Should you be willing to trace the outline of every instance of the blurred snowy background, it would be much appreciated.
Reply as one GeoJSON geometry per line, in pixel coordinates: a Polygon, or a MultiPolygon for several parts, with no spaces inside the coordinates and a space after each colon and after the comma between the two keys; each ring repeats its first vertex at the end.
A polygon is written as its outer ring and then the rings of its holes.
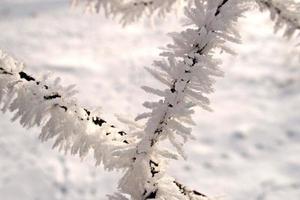
{"type": "MultiPolygon", "coordinates": [[[[216,86],[216,93],[210,96],[215,112],[209,113],[199,109],[194,117],[198,124],[193,130],[196,140],[186,145],[188,161],[171,162],[170,173],[180,181],[210,196],[228,200],[300,200],[300,72],[299,51],[295,48],[296,40],[287,41],[278,34],[274,35],[272,26],[267,13],[249,12],[246,18],[241,20],[240,31],[243,37],[243,44],[233,46],[238,53],[236,57],[221,55],[224,62],[223,66],[226,76],[218,80],[216,86]]],[[[78,98],[82,104],[92,108],[101,106],[106,119],[115,120],[114,113],[133,118],[145,109],[141,106],[143,101],[154,97],[144,93],[139,87],[143,85],[158,85],[142,67],[150,65],[160,52],[159,48],[171,41],[165,33],[182,30],[180,17],[169,16],[165,19],[145,20],[124,28],[115,20],[106,19],[103,15],[93,15],[85,14],[79,9],[70,9],[68,0],[0,0],[0,48],[27,64],[27,71],[34,73],[45,73],[50,71],[62,78],[64,82],[76,84],[79,92],[78,98]]],[[[66,156],[56,151],[51,150],[51,143],[42,144],[37,138],[40,129],[25,130],[17,123],[10,123],[11,114],[0,114],[0,200],[99,200],[106,199],[105,195],[116,190],[118,178],[122,172],[105,172],[101,167],[95,168],[92,157],[82,161],[77,157],[66,156]]]]}

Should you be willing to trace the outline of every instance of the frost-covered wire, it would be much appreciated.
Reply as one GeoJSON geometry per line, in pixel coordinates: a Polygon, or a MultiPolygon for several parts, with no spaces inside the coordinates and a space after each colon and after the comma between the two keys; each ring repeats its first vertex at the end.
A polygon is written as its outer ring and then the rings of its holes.
{"type": "Polygon", "coordinates": [[[53,147],[65,151],[69,151],[73,154],[79,154],[80,157],[85,157],[90,150],[93,150],[94,155],[97,165],[103,163],[105,168],[111,169],[114,168],[123,168],[126,162],[129,162],[126,155],[121,159],[118,150],[128,148],[134,139],[128,137],[126,132],[118,129],[97,115],[97,112],[93,112],[85,108],[79,106],[77,100],[73,97],[76,92],[73,85],[65,87],[61,86],[59,78],[54,79],[46,75],[39,78],[35,78],[24,71],[24,65],[6,54],[0,51],[0,105],[3,112],[9,111],[14,113],[13,120],[19,120],[21,125],[27,128],[38,126],[43,127],[39,137],[42,141],[46,141],[50,139],[55,139],[53,147]]]}
{"type": "Polygon", "coordinates": [[[270,13],[271,19],[276,22],[275,23],[275,31],[279,31],[277,30],[282,29],[284,30],[284,35],[288,38],[289,38],[294,35],[295,31],[299,33],[300,29],[300,5],[299,1],[298,3],[293,0],[256,0],[262,11],[268,10],[270,13]]]}

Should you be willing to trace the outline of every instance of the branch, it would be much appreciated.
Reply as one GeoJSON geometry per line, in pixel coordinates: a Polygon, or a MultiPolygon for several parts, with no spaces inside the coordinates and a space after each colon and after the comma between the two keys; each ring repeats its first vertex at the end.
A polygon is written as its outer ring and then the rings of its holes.
{"type": "Polygon", "coordinates": [[[295,32],[300,31],[300,3],[297,3],[292,0],[286,0],[282,1],[278,0],[256,0],[262,11],[267,10],[270,12],[272,21],[275,21],[275,31],[277,31],[280,29],[284,29],[284,35],[289,38],[292,37],[295,32]]]}
{"type": "Polygon", "coordinates": [[[205,96],[213,91],[214,77],[222,76],[223,73],[219,69],[220,62],[212,56],[216,48],[220,48],[226,51],[228,48],[223,44],[227,41],[234,42],[239,42],[238,32],[234,26],[238,19],[244,11],[248,9],[248,2],[243,0],[195,0],[196,7],[191,9],[186,9],[186,15],[190,22],[190,26],[184,32],[171,34],[175,43],[168,45],[168,50],[161,54],[168,59],[154,62],[155,69],[147,69],[155,78],[168,87],[166,90],[160,90],[149,87],[144,87],[145,91],[163,97],[157,102],[145,102],[144,106],[152,111],[148,113],[144,113],[136,118],[140,119],[148,118],[144,132],[144,136],[135,148],[135,155],[132,164],[120,182],[119,186],[122,193],[129,194],[134,200],[147,199],[175,199],[179,200],[190,199],[201,199],[205,196],[192,194],[191,190],[187,190],[180,184],[176,184],[173,179],[165,174],[167,160],[172,159],[177,159],[180,155],[184,157],[182,147],[184,142],[191,138],[191,130],[190,126],[194,124],[191,115],[194,113],[193,108],[197,105],[206,110],[210,110],[209,105],[209,99],[205,96]],[[178,152],[173,152],[169,149],[163,150],[158,143],[164,140],[169,141],[175,148],[178,152]]]}
{"type": "Polygon", "coordinates": [[[73,154],[79,154],[80,157],[85,157],[92,148],[97,165],[103,163],[105,168],[123,168],[126,162],[130,162],[126,157],[126,149],[131,145],[128,143],[134,143],[134,139],[128,137],[127,133],[118,129],[88,109],[80,107],[73,95],[77,92],[73,91],[74,86],[64,87],[60,86],[59,79],[52,80],[49,76],[45,76],[39,79],[34,77],[23,71],[23,65],[9,56],[0,51],[0,105],[3,104],[2,111],[7,111],[14,112],[13,120],[20,120],[21,125],[28,128],[35,126],[41,126],[42,130],[39,138],[44,141],[55,138],[53,148],[57,148],[61,150],[69,151],[73,154]],[[122,148],[125,157],[121,159],[118,153],[122,148]]]}
{"type": "Polygon", "coordinates": [[[178,188],[182,194],[189,197],[189,199],[202,198],[204,199],[209,198],[207,196],[195,190],[192,190],[188,188],[182,184],[175,180],[173,182],[178,188]]]}
{"type": "Polygon", "coordinates": [[[164,16],[168,13],[175,9],[175,5],[178,4],[183,3],[183,0],[163,0],[165,1],[159,0],[134,0],[124,4],[120,9],[121,17],[121,23],[125,25],[131,22],[137,21],[139,19],[144,15],[145,15],[147,12],[149,16],[151,16],[155,14],[160,16],[164,16]]]}
{"type": "MultiPolygon", "coordinates": [[[[147,14],[151,16],[155,14],[161,16],[163,16],[173,10],[174,10],[176,4],[182,4],[186,1],[182,0],[132,0],[128,1],[120,0],[71,0],[72,4],[76,6],[76,5],[80,4],[85,3],[85,6],[88,10],[99,13],[102,7],[106,14],[114,17],[119,16],[120,18],[120,22],[124,25],[131,23],[138,20],[143,16],[147,14]]],[[[193,1],[189,0],[187,1],[193,1]]]]}
{"type": "MultiPolygon", "coordinates": [[[[73,97],[74,93],[73,86],[65,87],[60,86],[58,78],[53,82],[50,77],[45,76],[39,79],[30,75],[23,70],[24,66],[16,60],[0,51],[0,105],[3,104],[2,109],[3,112],[9,111],[15,113],[13,120],[19,119],[22,126],[29,128],[35,126],[42,126],[42,131],[39,137],[43,142],[55,137],[53,148],[59,148],[60,150],[71,151],[72,154],[78,154],[82,158],[86,156],[90,149],[94,149],[94,156],[98,164],[102,163],[106,169],[117,169],[127,168],[130,164],[134,155],[130,149],[136,143],[135,139],[131,137],[127,137],[127,133],[118,129],[113,125],[108,124],[105,120],[95,114],[91,111],[85,108],[81,108],[73,97]]],[[[207,197],[195,190],[191,190],[171,178],[165,179],[160,184],[168,188],[164,191],[167,196],[174,196],[171,189],[176,190],[179,196],[185,195],[191,199],[201,199],[207,197]]],[[[151,173],[155,174],[159,172],[154,168],[159,166],[154,161],[150,161],[151,173]]],[[[120,193],[115,196],[110,196],[110,199],[122,199],[123,197],[120,193]]],[[[154,195],[157,193],[149,193],[148,198],[154,195]]]]}
{"type": "Polygon", "coordinates": [[[97,12],[97,13],[103,8],[106,14],[109,15],[115,15],[117,10],[123,5],[124,1],[125,0],[70,0],[72,5],[74,6],[78,6],[80,4],[86,4],[84,5],[86,9],[91,11],[93,12],[97,12]]]}

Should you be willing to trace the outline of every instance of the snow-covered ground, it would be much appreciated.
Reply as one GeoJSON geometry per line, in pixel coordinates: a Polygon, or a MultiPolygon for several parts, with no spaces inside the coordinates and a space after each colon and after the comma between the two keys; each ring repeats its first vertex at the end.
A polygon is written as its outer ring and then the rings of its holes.
{"type": "MultiPolygon", "coordinates": [[[[170,173],[182,182],[210,196],[227,200],[296,200],[300,198],[300,73],[299,51],[295,48],[296,40],[287,41],[278,34],[274,36],[272,26],[266,14],[251,12],[247,18],[241,20],[240,28],[244,43],[233,47],[238,53],[237,57],[222,55],[225,77],[217,80],[216,93],[210,96],[214,112],[208,113],[199,109],[194,117],[198,124],[193,130],[196,140],[186,145],[188,160],[171,162],[170,173]]],[[[82,104],[91,107],[101,106],[105,117],[115,122],[114,114],[120,114],[131,118],[145,110],[141,105],[145,99],[154,98],[140,90],[141,85],[158,85],[142,67],[151,65],[152,61],[158,57],[159,51],[158,47],[165,46],[170,40],[165,33],[181,30],[180,19],[170,16],[163,20],[157,19],[152,22],[146,20],[124,28],[115,21],[99,15],[83,14],[80,9],[70,10],[67,0],[0,0],[0,48],[26,63],[27,70],[35,74],[51,71],[62,78],[65,83],[76,83],[79,91],[78,98],[82,104]]],[[[37,139],[39,128],[25,130],[17,123],[10,122],[11,114],[0,114],[0,200],[105,200],[105,194],[115,192],[118,178],[122,172],[106,172],[100,167],[96,168],[92,158],[88,158],[82,162],[79,158],[67,155],[51,150],[51,143],[43,144],[37,139]]]]}

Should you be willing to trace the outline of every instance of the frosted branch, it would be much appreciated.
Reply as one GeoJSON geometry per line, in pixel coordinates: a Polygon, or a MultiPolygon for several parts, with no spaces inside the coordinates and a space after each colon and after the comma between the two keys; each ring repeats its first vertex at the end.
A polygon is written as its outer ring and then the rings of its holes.
{"type": "Polygon", "coordinates": [[[53,147],[60,150],[69,151],[73,154],[79,154],[80,157],[85,157],[92,148],[97,165],[103,163],[106,168],[122,168],[126,162],[130,162],[125,157],[121,159],[117,151],[127,149],[134,140],[129,138],[126,132],[118,129],[88,109],[80,107],[73,95],[76,93],[73,86],[64,87],[60,85],[60,79],[53,80],[50,76],[44,76],[40,78],[36,78],[23,71],[23,64],[18,62],[0,51],[0,106],[2,103],[2,112],[9,111],[14,113],[13,120],[19,120],[22,126],[29,128],[35,126],[39,126],[43,128],[39,137],[43,142],[53,138],[55,139],[53,147]]]}
{"type": "Polygon", "coordinates": [[[175,180],[173,182],[178,188],[182,194],[188,197],[188,199],[189,199],[193,200],[191,199],[202,198],[208,198],[207,196],[195,190],[192,190],[175,180]]]}
{"type": "Polygon", "coordinates": [[[163,0],[165,1],[157,0],[134,0],[124,4],[122,8],[120,8],[121,18],[121,22],[124,24],[131,23],[129,22],[135,21],[142,17],[143,15],[147,14],[151,16],[151,15],[155,14],[160,16],[164,16],[165,14],[170,12],[175,9],[175,6],[183,3],[183,0],[163,0]]]}
{"type": "Polygon", "coordinates": [[[275,31],[279,31],[277,30],[282,29],[286,30],[284,35],[289,38],[297,31],[300,31],[300,3],[297,3],[292,0],[256,0],[262,11],[267,10],[270,12],[271,18],[275,23],[275,31]]]}
{"type": "Polygon", "coordinates": [[[174,181],[175,180],[165,174],[167,159],[177,159],[181,156],[184,157],[182,146],[188,139],[192,138],[190,126],[194,124],[191,115],[194,113],[193,108],[197,105],[206,110],[210,110],[209,105],[209,99],[205,96],[213,91],[214,77],[222,76],[223,72],[219,69],[220,61],[216,59],[212,55],[216,48],[227,50],[225,45],[226,41],[235,42],[239,42],[239,37],[234,26],[237,20],[246,9],[248,5],[248,1],[230,0],[218,0],[212,1],[208,0],[202,1],[195,1],[195,8],[186,8],[186,15],[190,22],[190,26],[184,32],[172,34],[173,40],[173,44],[168,45],[167,50],[161,55],[167,58],[154,62],[155,68],[148,68],[148,71],[159,81],[168,87],[166,90],[160,90],[149,87],[142,87],[145,91],[163,98],[157,102],[145,102],[144,106],[152,111],[145,113],[137,117],[137,119],[148,118],[146,124],[145,133],[143,137],[136,147],[136,152],[132,164],[120,182],[120,186],[121,192],[128,194],[134,199],[138,200],[143,199],[202,199],[206,196],[196,195],[185,187],[174,181]],[[162,149],[159,145],[159,141],[167,140],[175,147],[176,151],[168,149],[162,149]],[[135,176],[139,173],[139,177],[135,176]]]}
{"type": "Polygon", "coordinates": [[[81,4],[85,4],[86,9],[95,12],[100,12],[102,7],[107,15],[116,16],[120,17],[120,22],[124,25],[136,21],[145,15],[152,15],[157,14],[155,15],[163,16],[167,13],[175,9],[176,5],[179,7],[186,1],[182,0],[127,0],[71,0],[72,4],[76,6],[76,5],[81,4]]]}

